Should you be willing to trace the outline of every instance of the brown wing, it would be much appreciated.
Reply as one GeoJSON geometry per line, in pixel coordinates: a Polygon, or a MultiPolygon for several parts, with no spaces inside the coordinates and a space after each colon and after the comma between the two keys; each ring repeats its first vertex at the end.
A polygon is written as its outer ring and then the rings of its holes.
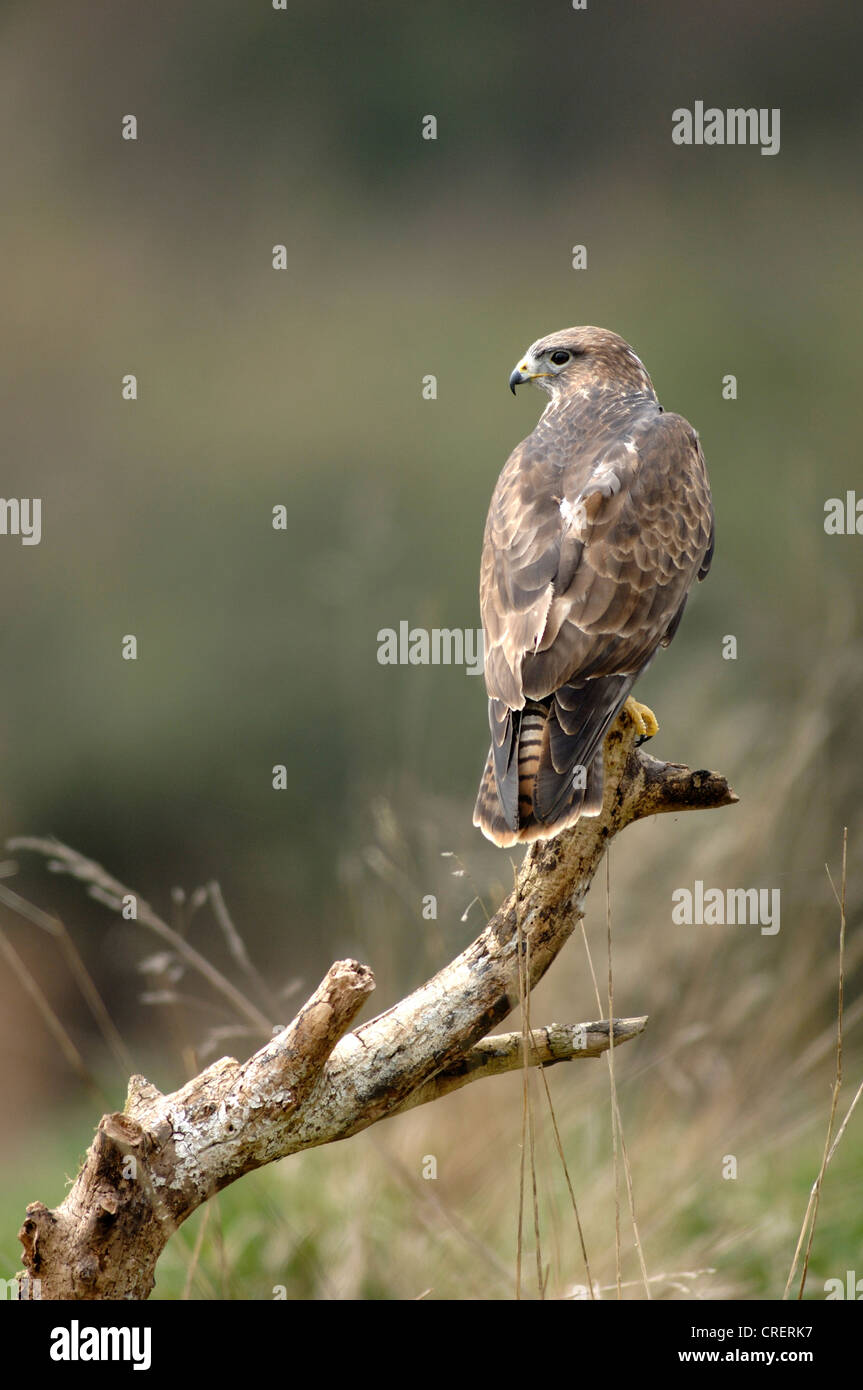
{"type": "Polygon", "coordinates": [[[494,769],[504,820],[516,832],[526,813],[545,824],[580,814],[571,779],[572,768],[590,764],[635,679],[677,628],[692,580],[707,573],[713,548],[713,513],[704,460],[695,433],[685,420],[651,405],[588,436],[582,429],[549,445],[549,433],[538,430],[513,453],[495,489],[487,521],[481,571],[481,607],[486,640],[486,669],[494,769]],[[518,726],[526,701],[542,701],[548,710],[547,725],[526,792],[518,726]]]}
{"type": "Polygon", "coordinates": [[[603,675],[638,672],[664,639],[680,613],[692,581],[708,572],[713,542],[713,512],[704,461],[695,432],[682,417],[654,409],[631,422],[624,436],[610,440],[604,435],[562,467],[537,450],[531,438],[514,451],[494,491],[486,528],[481,569],[481,609],[486,638],[486,681],[489,693],[512,709],[523,708],[525,697],[536,699],[552,694],[566,682],[603,675]]]}

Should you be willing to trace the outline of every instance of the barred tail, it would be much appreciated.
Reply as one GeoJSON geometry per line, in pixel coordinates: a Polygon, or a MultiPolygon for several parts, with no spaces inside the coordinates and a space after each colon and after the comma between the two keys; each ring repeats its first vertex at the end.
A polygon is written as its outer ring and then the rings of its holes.
{"type": "Polygon", "coordinates": [[[482,775],[472,822],[495,844],[503,848],[540,839],[548,839],[576,823],[581,816],[599,816],[603,802],[603,739],[625,699],[635,677],[616,676],[591,680],[578,687],[570,685],[541,701],[528,701],[521,711],[510,710],[499,701],[491,700],[490,720],[494,739],[482,775]]]}

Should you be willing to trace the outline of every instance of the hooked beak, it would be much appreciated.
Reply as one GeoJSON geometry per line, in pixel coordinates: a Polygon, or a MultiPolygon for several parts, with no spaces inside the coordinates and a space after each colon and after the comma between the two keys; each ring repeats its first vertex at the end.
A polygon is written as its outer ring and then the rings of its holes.
{"type": "Polygon", "coordinates": [[[541,360],[535,359],[529,351],[512,372],[509,378],[509,386],[514,395],[517,386],[527,382],[534,382],[540,377],[546,377],[553,374],[537,369],[542,366],[541,360]]]}

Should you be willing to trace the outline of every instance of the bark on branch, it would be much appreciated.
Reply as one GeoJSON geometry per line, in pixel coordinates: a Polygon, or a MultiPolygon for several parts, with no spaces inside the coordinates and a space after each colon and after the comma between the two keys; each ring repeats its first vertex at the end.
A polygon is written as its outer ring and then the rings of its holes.
{"type": "MultiPolygon", "coordinates": [[[[247,1172],[298,1151],[348,1137],[390,1115],[433,1100],[469,1082],[524,1065],[521,1035],[486,1036],[519,1002],[519,927],[531,988],[542,978],[583,914],[584,899],[609,840],[634,820],[660,812],[724,807],[738,800],[721,775],[658,761],[636,746],[638,734],[625,711],[605,740],[606,792],[602,814],[527,850],[513,890],[476,940],[428,982],[384,1013],[349,1031],[352,1021],[375,986],[370,970],[354,961],[337,962],[293,1022],[244,1064],[224,1057],[172,1095],[163,1095],[142,1077],[132,1077],[123,1112],[104,1116],[72,1190],[54,1211],[38,1202],[29,1205],[20,1235],[28,1277],[40,1280],[45,1299],[143,1299],[152,1290],[156,1260],[173,1232],[203,1201],[247,1172]]],[[[598,1055],[609,1046],[609,1023],[601,1022],[533,1029],[528,1065],[550,1065],[577,1057],[598,1055]]],[[[614,1021],[615,1046],[642,1032],[646,1018],[614,1021]]],[[[18,841],[17,847],[43,848],[62,867],[63,846],[18,841]]]]}

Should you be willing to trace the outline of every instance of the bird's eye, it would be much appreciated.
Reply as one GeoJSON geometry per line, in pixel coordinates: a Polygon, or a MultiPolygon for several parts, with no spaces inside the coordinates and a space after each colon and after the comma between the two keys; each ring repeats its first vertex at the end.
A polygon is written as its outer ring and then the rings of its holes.
{"type": "Polygon", "coordinates": [[[552,353],[550,357],[551,363],[561,366],[570,360],[571,354],[567,351],[559,350],[552,353]]]}

